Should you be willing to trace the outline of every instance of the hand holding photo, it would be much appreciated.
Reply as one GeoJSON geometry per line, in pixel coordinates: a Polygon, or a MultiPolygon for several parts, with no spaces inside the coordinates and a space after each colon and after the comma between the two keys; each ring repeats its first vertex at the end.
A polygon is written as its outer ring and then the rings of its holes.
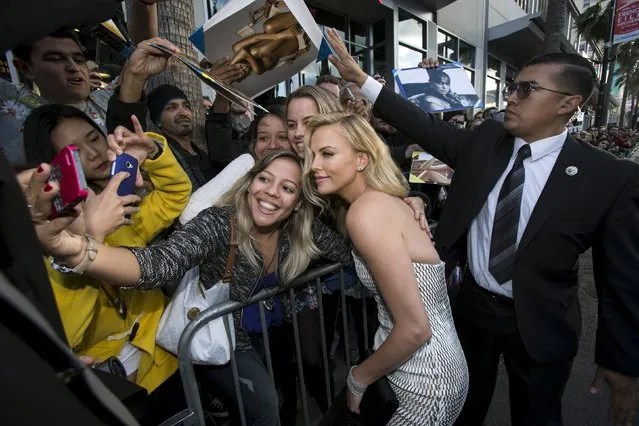
{"type": "Polygon", "coordinates": [[[244,109],[250,110],[254,107],[262,110],[267,113],[269,113],[265,108],[258,104],[238,90],[220,81],[212,76],[198,65],[181,55],[172,52],[159,44],[151,43],[151,46],[169,54],[173,55],[190,69],[205,83],[214,89],[218,95],[222,96],[230,102],[244,109]]]}
{"type": "Polygon", "coordinates": [[[432,69],[414,68],[393,70],[393,75],[397,83],[402,96],[414,103],[426,112],[436,112],[455,111],[470,108],[481,108],[483,105],[462,65],[458,63],[450,63],[432,69]]]}

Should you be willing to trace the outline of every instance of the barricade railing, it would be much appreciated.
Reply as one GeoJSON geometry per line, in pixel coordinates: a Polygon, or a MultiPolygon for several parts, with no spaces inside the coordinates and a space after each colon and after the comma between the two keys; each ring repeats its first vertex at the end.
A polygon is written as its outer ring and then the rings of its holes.
{"type": "MultiPolygon", "coordinates": [[[[306,394],[298,320],[298,313],[295,307],[295,289],[314,281],[319,305],[321,344],[327,401],[333,400],[328,359],[329,348],[326,339],[321,277],[340,271],[341,306],[346,367],[350,369],[350,353],[344,275],[342,264],[331,264],[318,267],[308,271],[286,285],[260,291],[243,302],[229,301],[211,307],[201,312],[197,318],[190,322],[182,333],[178,346],[179,367],[187,404],[187,408],[164,422],[160,426],[182,425],[187,426],[193,425],[204,426],[205,419],[190,349],[195,334],[210,321],[223,317],[229,341],[231,338],[227,315],[258,302],[266,363],[267,370],[272,380],[275,380],[273,371],[267,327],[265,317],[264,304],[260,302],[281,294],[287,292],[292,302],[292,321],[295,345],[295,352],[304,416],[304,425],[310,425],[308,400],[306,394]]],[[[241,425],[247,425],[246,420],[235,353],[231,350],[230,359],[241,425]]],[[[368,348],[368,333],[365,289],[361,288],[363,320],[363,336],[364,346],[368,348]]]]}

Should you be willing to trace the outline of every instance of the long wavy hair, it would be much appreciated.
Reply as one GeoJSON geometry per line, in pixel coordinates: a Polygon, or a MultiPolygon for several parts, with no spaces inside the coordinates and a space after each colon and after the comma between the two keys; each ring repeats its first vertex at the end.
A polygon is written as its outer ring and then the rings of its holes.
{"type": "Polygon", "coordinates": [[[343,108],[337,97],[318,87],[314,86],[310,86],[306,85],[299,88],[289,95],[286,106],[288,108],[292,99],[307,98],[314,100],[317,105],[320,114],[323,114],[343,111],[343,108]]]}
{"type": "Polygon", "coordinates": [[[338,113],[318,115],[310,119],[307,125],[304,145],[305,155],[303,181],[303,188],[305,196],[310,202],[325,210],[332,210],[342,232],[345,228],[346,203],[335,195],[324,197],[319,195],[312,171],[313,156],[310,147],[312,137],[319,128],[330,125],[337,125],[340,132],[347,140],[354,151],[366,154],[368,158],[368,164],[362,172],[368,187],[395,197],[403,198],[407,196],[409,189],[408,183],[393,160],[387,145],[381,140],[368,121],[356,114],[338,113]]]}
{"type": "MultiPolygon", "coordinates": [[[[235,208],[236,214],[236,240],[231,243],[236,244],[243,255],[257,268],[261,267],[257,247],[256,233],[257,233],[248,200],[250,187],[257,175],[267,168],[272,162],[278,159],[286,159],[293,162],[303,169],[303,162],[294,152],[281,150],[267,153],[262,159],[258,161],[248,173],[237,181],[220,199],[216,205],[235,208]]],[[[319,257],[321,253],[315,244],[312,233],[312,223],[314,219],[313,206],[304,199],[303,189],[299,194],[299,209],[280,224],[280,242],[282,237],[288,238],[290,249],[286,259],[279,259],[278,264],[282,267],[278,271],[279,279],[287,283],[305,271],[313,258],[319,257]]]]}

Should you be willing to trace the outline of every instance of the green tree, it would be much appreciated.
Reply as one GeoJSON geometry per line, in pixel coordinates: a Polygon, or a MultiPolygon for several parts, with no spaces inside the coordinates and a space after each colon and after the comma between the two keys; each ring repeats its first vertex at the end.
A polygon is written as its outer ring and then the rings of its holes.
{"type": "Polygon", "coordinates": [[[625,120],[626,106],[629,95],[636,93],[639,89],[639,42],[633,41],[619,45],[616,61],[619,67],[615,73],[617,77],[616,86],[619,87],[623,86],[624,90],[623,92],[621,109],[619,117],[619,123],[623,124],[625,120]]]}

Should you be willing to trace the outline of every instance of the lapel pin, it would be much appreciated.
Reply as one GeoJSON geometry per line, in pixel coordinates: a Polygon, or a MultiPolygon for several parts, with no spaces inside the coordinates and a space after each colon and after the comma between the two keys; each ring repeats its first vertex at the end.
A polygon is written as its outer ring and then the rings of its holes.
{"type": "Polygon", "coordinates": [[[578,168],[574,166],[570,166],[565,169],[565,171],[566,175],[571,176],[575,176],[578,172],[578,168]]]}

